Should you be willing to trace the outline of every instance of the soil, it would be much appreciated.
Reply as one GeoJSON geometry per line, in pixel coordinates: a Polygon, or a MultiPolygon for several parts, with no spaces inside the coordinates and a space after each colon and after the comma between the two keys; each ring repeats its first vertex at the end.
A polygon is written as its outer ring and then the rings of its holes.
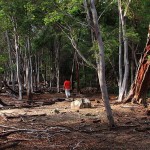
{"type": "Polygon", "coordinates": [[[19,150],[87,150],[149,150],[150,148],[150,104],[147,109],[141,105],[128,103],[126,104],[117,104],[116,101],[117,97],[114,95],[110,95],[110,102],[113,113],[114,119],[115,119],[116,127],[110,129],[109,127],[105,109],[104,104],[101,98],[100,94],[88,95],[76,95],[76,97],[85,97],[90,99],[93,108],[71,109],[70,104],[71,102],[67,100],[64,100],[65,96],[64,93],[54,94],[48,94],[37,94],[33,96],[33,102],[39,104],[38,106],[32,105],[29,107],[21,105],[25,104],[26,98],[24,96],[24,101],[19,101],[12,97],[5,94],[0,94],[0,99],[4,102],[10,105],[15,105],[15,107],[9,106],[5,106],[0,109],[0,149],[19,150]],[[49,102],[55,99],[59,99],[52,104],[43,105],[43,103],[39,103],[45,101],[49,102]]]}

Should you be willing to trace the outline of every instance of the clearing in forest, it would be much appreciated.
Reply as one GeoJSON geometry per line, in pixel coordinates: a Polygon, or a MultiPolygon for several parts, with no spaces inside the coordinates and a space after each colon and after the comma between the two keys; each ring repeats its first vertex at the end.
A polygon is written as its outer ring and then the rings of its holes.
{"type": "MultiPolygon", "coordinates": [[[[114,117],[117,127],[110,130],[108,126],[106,117],[105,108],[103,102],[100,98],[100,94],[90,95],[91,96],[83,95],[91,100],[92,108],[85,108],[77,110],[70,109],[70,103],[72,102],[62,100],[65,94],[61,93],[62,94],[46,94],[34,95],[33,99],[34,103],[34,106],[29,107],[22,102],[15,100],[7,95],[0,95],[0,99],[7,104],[12,106],[5,106],[0,109],[0,149],[21,150],[26,150],[24,149],[33,150],[77,150],[98,150],[103,149],[114,150],[119,149],[124,150],[131,149],[148,150],[150,146],[150,121],[149,112],[142,105],[132,104],[116,104],[116,98],[114,95],[110,95],[110,101],[113,112],[114,117]],[[56,101],[50,104],[50,103],[51,100],[56,101]]],[[[148,107],[149,110],[149,104],[148,107]]]]}

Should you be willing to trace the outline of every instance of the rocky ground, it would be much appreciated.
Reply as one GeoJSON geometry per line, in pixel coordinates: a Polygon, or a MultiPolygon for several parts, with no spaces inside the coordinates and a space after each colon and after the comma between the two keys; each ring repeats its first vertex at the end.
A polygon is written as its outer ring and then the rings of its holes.
{"type": "MultiPolygon", "coordinates": [[[[33,96],[33,102],[40,105],[27,106],[21,104],[24,102],[20,102],[10,96],[3,94],[0,95],[0,100],[12,106],[5,106],[0,109],[0,149],[21,150],[88,150],[135,150],[150,150],[150,118],[149,114],[150,104],[146,109],[142,105],[132,104],[116,104],[116,96],[110,94],[110,101],[116,125],[116,128],[111,129],[109,128],[104,105],[101,99],[100,94],[90,95],[79,95],[75,97],[85,97],[90,99],[92,106],[91,108],[75,109],[71,109],[70,105],[71,101],[64,101],[64,93],[58,94],[38,94],[33,96]],[[59,99],[54,103],[45,105],[41,102],[49,102],[55,99],[59,99]]],[[[24,96],[24,100],[26,99],[24,96]]]]}

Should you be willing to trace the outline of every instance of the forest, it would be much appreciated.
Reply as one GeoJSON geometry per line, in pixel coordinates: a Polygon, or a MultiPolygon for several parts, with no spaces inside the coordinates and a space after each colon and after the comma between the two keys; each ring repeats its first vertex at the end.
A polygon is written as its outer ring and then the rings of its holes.
{"type": "Polygon", "coordinates": [[[124,149],[149,149],[150,143],[150,116],[150,93],[149,89],[150,79],[150,0],[0,0],[0,104],[0,149],[31,149],[74,150],[124,149]],[[71,81],[71,97],[66,100],[64,88],[64,81],[67,79],[71,81]],[[80,106],[75,106],[77,101],[80,106]],[[90,103],[87,106],[86,102],[90,103]]]}

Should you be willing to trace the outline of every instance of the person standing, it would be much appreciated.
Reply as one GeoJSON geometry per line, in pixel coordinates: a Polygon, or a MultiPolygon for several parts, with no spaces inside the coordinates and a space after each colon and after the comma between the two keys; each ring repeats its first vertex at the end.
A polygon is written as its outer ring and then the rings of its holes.
{"type": "Polygon", "coordinates": [[[66,98],[69,98],[70,96],[71,82],[69,80],[65,80],[64,83],[63,87],[64,85],[64,87],[66,98]]]}

